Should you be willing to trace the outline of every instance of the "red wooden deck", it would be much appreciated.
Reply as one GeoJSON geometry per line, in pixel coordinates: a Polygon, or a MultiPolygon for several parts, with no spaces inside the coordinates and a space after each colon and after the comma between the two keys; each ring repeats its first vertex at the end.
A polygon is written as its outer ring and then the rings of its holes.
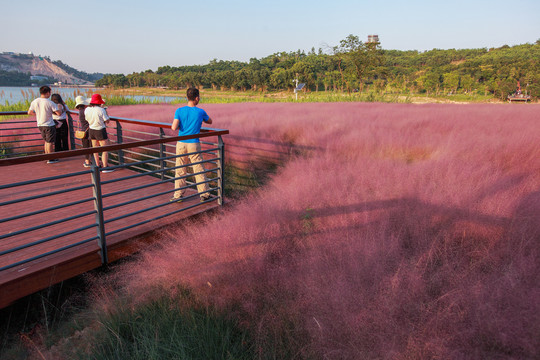
{"type": "MultiPolygon", "coordinates": [[[[92,188],[85,188],[58,195],[6,205],[0,207],[0,220],[31,212],[38,214],[11,221],[0,223],[0,235],[18,231],[50,222],[76,216],[71,220],[6,238],[0,240],[0,251],[30,243],[39,239],[70,231],[85,226],[96,225],[95,213],[82,216],[76,215],[94,211],[94,205],[92,188]],[[83,199],[89,200],[81,204],[66,206],[61,205],[83,199]],[[54,206],[60,206],[56,210],[45,212],[39,211],[54,206]]],[[[89,242],[0,272],[0,308],[6,306],[15,300],[51,285],[101,266],[101,260],[97,239],[89,242]]],[[[149,242],[154,241],[153,230],[181,221],[186,218],[218,207],[217,201],[213,201],[115,234],[107,235],[109,263],[133,253],[149,242]]],[[[0,167],[0,185],[76,172],[85,170],[82,156],[63,160],[55,164],[48,164],[41,162],[0,167]]],[[[155,183],[155,186],[102,199],[104,207],[143,197],[155,193],[172,190],[172,183],[158,184],[158,179],[148,176],[103,185],[102,190],[103,196],[119,190],[155,183]]],[[[0,189],[0,202],[72,188],[91,184],[91,174],[84,175],[7,189],[0,189]]],[[[97,226],[93,227],[15,252],[0,256],[0,267],[97,236],[97,226]]],[[[107,233],[147,219],[154,218],[180,208],[199,203],[199,196],[179,204],[173,203],[139,214],[105,224],[105,232],[107,233]]],[[[173,192],[105,211],[105,220],[167,202],[173,192]]],[[[136,173],[123,168],[112,173],[101,173],[101,181],[124,177],[136,173]]]]}

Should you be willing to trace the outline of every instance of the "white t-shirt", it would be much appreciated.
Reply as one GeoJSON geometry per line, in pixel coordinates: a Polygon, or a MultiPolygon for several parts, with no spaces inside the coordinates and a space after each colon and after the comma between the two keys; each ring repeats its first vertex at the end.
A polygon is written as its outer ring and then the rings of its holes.
{"type": "Polygon", "coordinates": [[[106,127],[105,121],[110,119],[105,109],[101,107],[97,106],[90,106],[85,109],[85,116],[86,120],[89,124],[89,128],[95,130],[100,130],[106,127]]]}
{"type": "Polygon", "coordinates": [[[33,110],[36,114],[37,126],[55,126],[52,115],[54,111],[58,111],[57,105],[49,99],[40,97],[36,99],[31,102],[29,110],[33,110]]]}
{"type": "Polygon", "coordinates": [[[54,120],[66,120],[67,118],[67,117],[66,113],[69,109],[66,103],[66,105],[57,104],[58,109],[61,110],[63,105],[63,110],[61,115],[58,116],[58,115],[53,114],[52,116],[54,120]]]}

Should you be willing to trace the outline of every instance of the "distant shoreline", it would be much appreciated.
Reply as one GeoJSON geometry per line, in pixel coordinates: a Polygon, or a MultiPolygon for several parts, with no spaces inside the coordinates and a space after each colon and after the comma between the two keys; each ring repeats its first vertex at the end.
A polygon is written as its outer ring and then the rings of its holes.
{"type": "Polygon", "coordinates": [[[101,89],[101,87],[97,87],[94,85],[67,85],[63,84],[61,85],[49,85],[49,86],[57,88],[84,88],[89,89],[87,88],[96,89],[101,89]]]}

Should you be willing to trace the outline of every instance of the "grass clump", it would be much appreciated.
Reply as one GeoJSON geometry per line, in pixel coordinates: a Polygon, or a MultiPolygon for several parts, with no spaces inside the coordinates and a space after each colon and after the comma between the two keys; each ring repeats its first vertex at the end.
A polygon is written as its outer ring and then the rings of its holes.
{"type": "MultiPolygon", "coordinates": [[[[0,104],[0,112],[24,111],[28,111],[30,107],[31,100],[27,99],[26,100],[16,103],[11,104],[6,101],[5,104],[0,104]]],[[[2,118],[0,118],[0,121],[2,121],[2,118]]]]}
{"type": "Polygon", "coordinates": [[[0,360],[16,360],[40,358],[38,353],[46,353],[49,348],[62,339],[74,333],[83,329],[86,325],[84,317],[80,315],[88,306],[85,294],[86,281],[83,276],[78,276],[35,293],[24,298],[7,307],[0,310],[0,331],[2,338],[0,345],[0,360]],[[73,320],[76,316],[77,320],[73,320]]]}
{"type": "MultiPolygon", "coordinates": [[[[162,103],[162,100],[158,98],[143,97],[139,99],[137,99],[130,97],[112,95],[105,98],[106,104],[108,106],[132,105],[149,104],[158,104],[162,103]]],[[[26,99],[16,103],[11,103],[11,104],[6,101],[5,104],[0,104],[0,112],[23,111],[27,112],[30,107],[31,101],[34,99],[26,99]]],[[[72,98],[65,98],[64,100],[69,109],[75,110],[76,101],[72,98]]],[[[181,103],[180,99],[176,103],[181,103]]],[[[28,117],[25,115],[21,117],[28,117]]],[[[0,121],[2,121],[1,117],[0,121]]]]}
{"type": "Polygon", "coordinates": [[[112,310],[100,316],[98,329],[93,336],[91,350],[81,358],[88,359],[130,359],[135,360],[158,359],[249,359],[253,358],[252,347],[247,333],[239,328],[236,323],[213,310],[198,303],[187,290],[182,290],[178,296],[163,295],[144,303],[131,306],[124,304],[116,304],[112,310]]]}
{"type": "MultiPolygon", "coordinates": [[[[160,103],[159,99],[153,99],[146,97],[140,99],[136,99],[131,97],[127,97],[114,95],[115,96],[108,96],[105,98],[106,106],[116,106],[129,105],[152,104],[156,104],[160,103]]],[[[75,100],[70,98],[71,99],[64,100],[70,109],[75,109],[75,104],[76,106],[75,100]]]]}

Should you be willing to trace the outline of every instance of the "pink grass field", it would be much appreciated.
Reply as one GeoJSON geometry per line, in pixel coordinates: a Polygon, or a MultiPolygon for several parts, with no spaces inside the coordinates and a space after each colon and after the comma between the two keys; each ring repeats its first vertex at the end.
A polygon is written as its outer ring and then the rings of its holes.
{"type": "MultiPolygon", "coordinates": [[[[328,104],[247,104],[201,105],[215,121],[212,127],[230,129],[231,135],[224,136],[229,163],[256,168],[269,159],[282,165],[265,186],[228,206],[218,215],[160,232],[162,246],[125,265],[108,281],[138,302],[149,300],[156,285],[174,292],[180,284],[190,286],[201,300],[227,312],[252,331],[261,351],[270,346],[296,348],[295,358],[347,359],[375,358],[394,359],[538,359],[540,355],[540,105],[479,105],[336,103],[328,104]]],[[[110,115],[158,121],[172,121],[175,105],[140,105],[109,108],[110,115]]],[[[101,298],[102,306],[107,307],[108,300],[101,298]]]]}
{"type": "Polygon", "coordinates": [[[40,133],[35,121],[35,115],[34,117],[24,118],[14,118],[0,117],[0,124],[4,122],[0,129],[0,134],[1,136],[0,141],[6,143],[4,147],[7,149],[15,147],[27,147],[23,149],[11,149],[7,151],[21,152],[25,152],[43,151],[43,141],[40,133]]]}

